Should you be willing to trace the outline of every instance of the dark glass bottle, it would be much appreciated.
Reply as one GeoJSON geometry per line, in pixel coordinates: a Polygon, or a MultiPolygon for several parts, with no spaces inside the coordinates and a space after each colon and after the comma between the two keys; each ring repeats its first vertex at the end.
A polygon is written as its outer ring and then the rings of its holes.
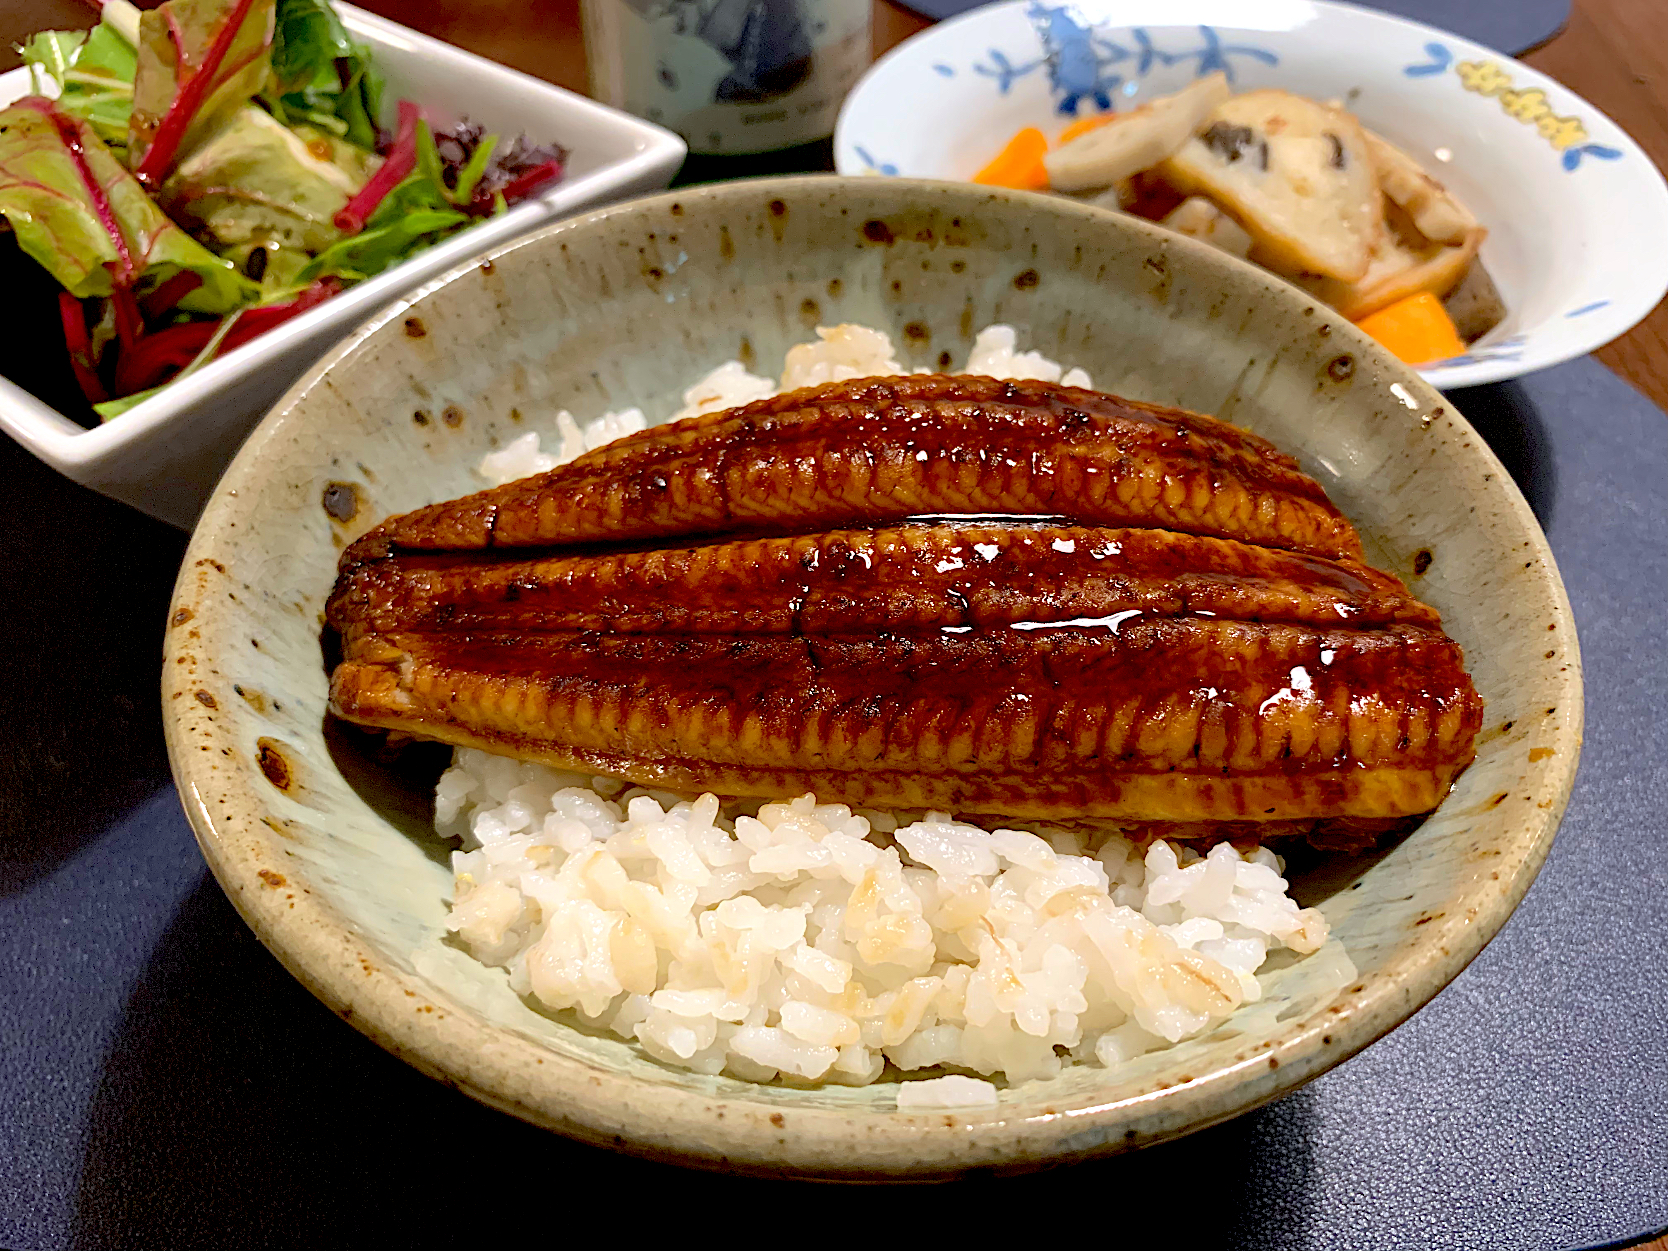
{"type": "Polygon", "coordinates": [[[691,154],[678,180],[685,183],[744,176],[832,169],[832,131],[841,101],[869,62],[871,0],[584,0],[582,7],[593,95],[677,132],[688,142],[691,154]]]}

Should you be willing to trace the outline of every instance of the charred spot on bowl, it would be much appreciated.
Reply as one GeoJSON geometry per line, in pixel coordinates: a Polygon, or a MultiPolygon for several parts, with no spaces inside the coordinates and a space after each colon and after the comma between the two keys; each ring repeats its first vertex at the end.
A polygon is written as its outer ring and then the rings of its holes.
{"type": "Polygon", "coordinates": [[[258,871],[257,875],[269,888],[280,889],[287,885],[286,878],[281,874],[271,870],[263,869],[258,871]]]}
{"type": "Polygon", "coordinates": [[[1322,324],[1317,329],[1317,335],[1322,338],[1326,338],[1330,336],[1331,330],[1330,325],[1326,324],[1322,324]]]}
{"type": "Polygon", "coordinates": [[[1430,550],[1422,548],[1415,553],[1413,560],[1413,571],[1416,576],[1423,576],[1432,563],[1433,555],[1430,550]]]}
{"type": "Polygon", "coordinates": [[[1330,144],[1329,163],[1333,169],[1344,170],[1347,165],[1347,156],[1342,142],[1339,136],[1330,132],[1324,132],[1323,136],[1330,144]]]}
{"type": "Polygon", "coordinates": [[[950,269],[952,273],[960,274],[966,270],[966,260],[958,259],[950,261],[950,269]]]}
{"type": "Polygon", "coordinates": [[[952,358],[948,349],[940,352],[937,363],[940,369],[948,370],[951,366],[952,362],[952,358]]]}
{"type": "Polygon", "coordinates": [[[895,242],[894,233],[887,223],[878,219],[869,219],[864,222],[861,231],[864,237],[871,242],[889,246],[895,242]]]}
{"type": "Polygon", "coordinates": [[[266,713],[266,701],[261,692],[251,689],[247,689],[240,685],[234,684],[233,691],[241,698],[256,712],[262,714],[266,713]]]}
{"type": "Polygon", "coordinates": [[[457,405],[447,405],[442,412],[442,419],[445,425],[454,429],[460,427],[463,423],[465,414],[457,405]]]}
{"type": "Polygon", "coordinates": [[[404,319],[404,331],[407,336],[413,338],[422,338],[426,336],[427,332],[424,322],[418,316],[410,316],[404,319]]]}
{"type": "Polygon", "coordinates": [[[670,214],[675,217],[682,217],[684,210],[680,202],[674,202],[670,207],[670,214]]]}
{"type": "Polygon", "coordinates": [[[325,485],[322,495],[322,505],[327,514],[337,521],[344,523],[352,521],[358,513],[360,502],[358,490],[355,484],[341,481],[331,481],[325,485]]]}
{"type": "Polygon", "coordinates": [[[508,413],[509,419],[515,423],[520,423],[523,419],[523,415],[521,411],[518,407],[511,407],[508,413]]]}
{"type": "Polygon", "coordinates": [[[278,741],[264,737],[257,740],[256,762],[261,772],[272,786],[281,791],[288,793],[295,783],[295,772],[278,741]]]}
{"type": "Polygon", "coordinates": [[[897,295],[901,294],[902,286],[901,280],[893,279],[890,285],[890,288],[893,294],[897,295]]]}
{"type": "Polygon", "coordinates": [[[742,335],[737,354],[744,367],[751,370],[756,363],[756,352],[749,336],[742,335]]]}
{"type": "Polygon", "coordinates": [[[800,320],[807,328],[814,327],[822,317],[820,307],[815,299],[807,297],[801,303],[799,311],[800,320]]]}
{"type": "Polygon", "coordinates": [[[174,626],[179,626],[184,624],[191,620],[194,614],[190,608],[186,607],[182,607],[173,614],[170,623],[174,626]]]}
{"type": "Polygon", "coordinates": [[[659,282],[664,276],[663,272],[660,267],[653,265],[649,265],[644,268],[643,273],[646,278],[651,282],[659,282]]]}
{"type": "Polygon", "coordinates": [[[781,217],[785,215],[787,211],[787,207],[782,199],[772,199],[768,204],[768,210],[773,217],[781,217]]]}
{"type": "Polygon", "coordinates": [[[413,411],[413,420],[416,425],[423,426],[429,424],[431,417],[427,411],[420,409],[413,411]]]}
{"type": "Polygon", "coordinates": [[[1161,254],[1146,257],[1143,261],[1143,267],[1160,276],[1166,275],[1168,271],[1166,258],[1161,254]]]}
{"type": "Polygon", "coordinates": [[[1352,377],[1355,370],[1355,362],[1353,356],[1349,354],[1342,354],[1333,358],[1327,363],[1326,372],[1329,378],[1340,383],[1347,381],[1352,377]]]}
{"type": "Polygon", "coordinates": [[[769,1117],[770,1123],[777,1128],[781,1128],[785,1126],[785,1118],[783,1114],[779,1112],[772,1112],[769,1117]]]}
{"type": "Polygon", "coordinates": [[[726,262],[732,261],[735,257],[736,253],[735,245],[727,227],[720,225],[719,250],[721,258],[726,262]]]}
{"type": "Polygon", "coordinates": [[[495,270],[495,263],[490,259],[486,259],[481,262],[479,268],[481,273],[485,275],[491,275],[495,270]]]}
{"type": "Polygon", "coordinates": [[[217,710],[217,702],[212,694],[206,690],[199,689],[194,692],[194,698],[205,707],[212,710],[217,710]]]}
{"type": "Polygon", "coordinates": [[[1014,288],[1018,290],[1030,290],[1036,288],[1040,282],[1040,276],[1034,268],[1029,268],[1015,275],[1012,281],[1014,288]]]}
{"type": "Polygon", "coordinates": [[[913,321],[906,324],[903,330],[904,337],[912,343],[923,344],[930,340],[930,330],[923,322],[913,321]]]}
{"type": "Polygon", "coordinates": [[[1508,798],[1507,792],[1501,792],[1492,797],[1487,805],[1490,807],[1497,807],[1508,798]]]}
{"type": "Polygon", "coordinates": [[[843,283],[841,279],[837,278],[833,278],[828,281],[826,289],[829,298],[836,299],[840,296],[843,290],[843,283]]]}

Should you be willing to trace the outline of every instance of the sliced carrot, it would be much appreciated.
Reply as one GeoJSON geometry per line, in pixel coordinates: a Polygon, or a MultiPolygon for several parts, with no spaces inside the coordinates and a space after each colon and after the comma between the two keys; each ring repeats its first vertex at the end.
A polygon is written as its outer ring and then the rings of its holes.
{"type": "Polygon", "coordinates": [[[1357,325],[1406,363],[1420,365],[1463,354],[1465,345],[1448,314],[1437,297],[1427,291],[1405,298],[1358,321],[1357,325]]]}
{"type": "Polygon", "coordinates": [[[1055,145],[1062,146],[1089,132],[1118,120],[1123,115],[1109,112],[1076,120],[1062,130],[1055,145]]]}
{"type": "Polygon", "coordinates": [[[1050,182],[1042,159],[1048,148],[1047,141],[1039,128],[1029,127],[1019,131],[995,158],[975,175],[973,182],[1019,189],[1046,189],[1050,182]]]}

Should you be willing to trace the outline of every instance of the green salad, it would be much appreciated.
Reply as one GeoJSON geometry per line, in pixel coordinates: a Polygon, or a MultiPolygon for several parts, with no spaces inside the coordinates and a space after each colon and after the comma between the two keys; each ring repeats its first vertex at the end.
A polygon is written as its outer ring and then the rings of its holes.
{"type": "Polygon", "coordinates": [[[35,93],[0,111],[0,214],[21,252],[45,269],[59,289],[57,318],[76,384],[95,414],[106,421],[233,348],[562,177],[566,152],[519,136],[510,144],[466,121],[443,127],[432,124],[420,104],[400,99],[392,133],[377,126],[383,83],[368,49],[354,41],[326,0],[172,0],[144,13],[125,0],[108,0],[93,31],[41,31],[20,47],[35,93]]]}

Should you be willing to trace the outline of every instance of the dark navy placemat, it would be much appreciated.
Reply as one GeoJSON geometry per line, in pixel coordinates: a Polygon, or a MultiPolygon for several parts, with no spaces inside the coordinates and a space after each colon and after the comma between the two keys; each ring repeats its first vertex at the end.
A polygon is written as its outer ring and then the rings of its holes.
{"type": "Polygon", "coordinates": [[[474,1244],[516,1236],[534,1220],[553,1239],[596,1212],[632,1241],[665,1228],[792,1237],[812,1214],[859,1234],[933,1236],[993,1213],[1032,1214],[1037,1235],[1090,1222],[1103,1239],[1168,1230],[1165,1245],[1316,1251],[1361,1247],[1566,1251],[1668,1226],[1668,982],[1660,971],[1667,922],[1668,630],[1668,418],[1591,359],[1454,397],[1503,457],[1546,527],[1575,605],[1587,676],[1587,743],[1574,796],[1545,871],[1496,941],[1419,1015],[1370,1049],[1277,1104],[1172,1145],[1051,1173],[930,1188],[837,1188],[733,1179],[638,1162],[567,1142],[475,1104],[381,1052],[313,1000],[252,937],[204,869],[165,771],[157,693],[161,627],[183,536],[68,484],[1,439],[0,589],[0,941],[0,1245],[9,1249],[474,1244]]]}
{"type": "MultiPolygon", "coordinates": [[[[1515,56],[1548,40],[1566,25],[1571,7],[1570,0],[1379,0],[1363,6],[1377,9],[1445,30],[1515,56]]],[[[953,17],[980,6],[989,0],[895,0],[899,4],[935,21],[953,17]]],[[[1243,0],[1247,13],[1253,10],[1258,0],[1243,0]]],[[[1036,0],[1044,7],[1064,0],[1036,0]]],[[[1234,25],[1233,20],[1223,20],[1218,25],[1234,25]]]]}

